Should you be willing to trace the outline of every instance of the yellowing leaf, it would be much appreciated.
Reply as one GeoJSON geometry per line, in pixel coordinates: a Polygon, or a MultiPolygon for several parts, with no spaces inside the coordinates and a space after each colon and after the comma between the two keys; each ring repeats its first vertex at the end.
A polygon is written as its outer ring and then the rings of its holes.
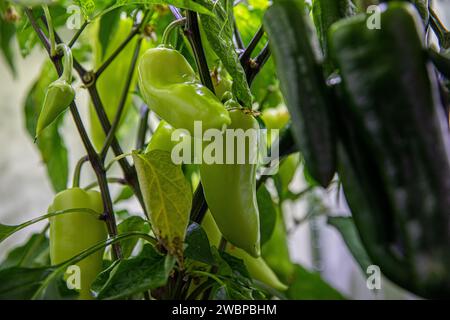
{"type": "Polygon", "coordinates": [[[158,239],[171,255],[175,255],[181,262],[183,254],[183,244],[189,219],[192,202],[192,196],[190,187],[183,174],[181,167],[172,163],[170,153],[159,150],[154,150],[146,154],[142,154],[137,151],[133,151],[133,157],[146,208],[149,213],[153,229],[158,239]]]}

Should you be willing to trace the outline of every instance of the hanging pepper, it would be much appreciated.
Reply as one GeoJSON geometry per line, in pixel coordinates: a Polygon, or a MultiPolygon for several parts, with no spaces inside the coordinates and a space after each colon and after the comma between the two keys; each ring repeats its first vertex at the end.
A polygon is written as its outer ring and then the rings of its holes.
{"type": "MultiPolygon", "coordinates": [[[[50,253],[51,263],[54,265],[64,262],[77,255],[96,244],[107,239],[107,230],[105,222],[100,219],[100,215],[103,211],[103,204],[101,194],[96,191],[85,191],[79,188],[71,188],[57,194],[49,207],[48,211],[52,212],[70,209],[83,208],[87,208],[99,213],[98,216],[84,211],[67,213],[51,217],[50,219],[50,253]]],[[[92,283],[102,269],[103,249],[92,254],[76,264],[80,269],[80,282],[79,299],[92,299],[93,297],[90,292],[90,288],[92,283]]]]}
{"type": "Polygon", "coordinates": [[[330,94],[326,85],[320,61],[317,36],[314,31],[303,0],[277,0],[267,11],[264,18],[264,27],[268,34],[271,48],[274,56],[281,89],[291,116],[295,138],[305,161],[305,165],[313,178],[323,186],[327,187],[335,172],[336,159],[334,123],[332,123],[330,94]]]}
{"type": "Polygon", "coordinates": [[[312,3],[312,11],[311,11],[313,19],[317,32],[323,55],[325,59],[324,64],[324,71],[328,77],[335,69],[328,54],[327,39],[328,30],[332,24],[340,20],[354,15],[356,11],[356,7],[351,0],[313,0],[312,3]]]}
{"type": "MultiPolygon", "coordinates": [[[[229,112],[231,123],[228,128],[234,131],[231,135],[226,134],[223,138],[223,144],[222,163],[206,163],[204,158],[200,168],[200,174],[206,201],[211,212],[221,232],[228,241],[255,257],[260,256],[260,247],[259,214],[256,196],[256,159],[258,151],[258,134],[259,126],[257,121],[249,112],[242,109],[234,109],[229,112]],[[250,134],[243,141],[235,137],[244,132],[250,134]]],[[[204,154],[209,144],[205,143],[204,154]]]]}
{"type": "Polygon", "coordinates": [[[423,26],[415,8],[406,2],[392,2],[381,6],[381,30],[371,30],[366,27],[366,16],[362,15],[339,22],[332,26],[330,34],[330,51],[343,79],[338,91],[342,101],[338,108],[341,145],[339,149],[340,159],[339,173],[350,208],[361,238],[371,258],[392,281],[416,294],[429,298],[445,298],[450,294],[450,215],[450,147],[449,134],[438,93],[436,75],[430,69],[424,53],[423,26]]]}
{"type": "Polygon", "coordinates": [[[45,96],[43,106],[39,115],[36,128],[36,137],[38,137],[42,131],[54,121],[61,114],[68,108],[75,98],[75,92],[71,85],[72,77],[72,72],[73,62],[71,50],[66,44],[60,44],[56,47],[58,53],[64,53],[64,61],[63,72],[60,78],[49,85],[45,96]]]}
{"type": "Polygon", "coordinates": [[[207,88],[199,82],[194,71],[182,54],[175,50],[161,46],[161,47],[150,49],[144,54],[140,61],[138,69],[139,75],[139,85],[145,101],[153,111],[175,128],[180,129],[187,129],[192,135],[194,132],[194,121],[201,121],[203,130],[214,128],[221,129],[230,123],[230,118],[227,111],[217,97],[207,88]]]}

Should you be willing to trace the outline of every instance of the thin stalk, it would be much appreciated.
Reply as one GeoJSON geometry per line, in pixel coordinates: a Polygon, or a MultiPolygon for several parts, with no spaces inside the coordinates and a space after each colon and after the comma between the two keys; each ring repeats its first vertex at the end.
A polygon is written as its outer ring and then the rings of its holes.
{"type": "Polygon", "coordinates": [[[125,84],[123,90],[120,102],[116,112],[114,120],[110,129],[106,137],[104,145],[100,154],[101,159],[104,160],[110,147],[120,123],[121,117],[125,106],[133,76],[135,69],[141,46],[142,42],[142,38],[138,38],[140,39],[137,41],[128,72],[125,84]]]}
{"type": "Polygon", "coordinates": [[[115,59],[122,51],[135,36],[139,33],[139,29],[137,28],[133,29],[127,37],[119,46],[95,72],[95,79],[98,79],[100,76],[105,70],[115,59]]]}
{"type": "Polygon", "coordinates": [[[139,126],[136,143],[136,149],[141,150],[139,149],[143,149],[144,145],[145,145],[146,135],[148,128],[148,119],[150,111],[147,105],[143,103],[140,109],[140,115],[139,126]]]}
{"type": "Polygon", "coordinates": [[[264,30],[262,26],[257,30],[257,31],[253,37],[249,44],[243,53],[241,54],[240,59],[241,65],[245,66],[249,61],[254,50],[257,46],[264,34],[264,30]]]}
{"type": "MultiPolygon", "coordinates": [[[[126,181],[122,178],[114,177],[109,177],[111,178],[107,178],[108,183],[117,183],[119,184],[126,185],[126,181]]],[[[95,188],[97,185],[98,187],[98,181],[94,181],[96,182],[93,182],[84,187],[83,189],[88,190],[95,188]]]]}
{"type": "Polygon", "coordinates": [[[79,187],[80,185],[80,181],[81,171],[83,164],[89,160],[88,156],[82,156],[78,161],[75,168],[73,178],[72,187],[75,188],[79,187]]]}
{"type": "Polygon", "coordinates": [[[56,49],[58,53],[62,51],[63,57],[63,72],[60,78],[66,81],[71,85],[72,79],[73,57],[72,54],[71,49],[65,44],[62,43],[57,45],[56,49]]]}
{"type": "Polygon", "coordinates": [[[84,30],[88,25],[89,24],[89,20],[85,20],[81,27],[80,28],[75,34],[71,40],[70,41],[68,45],[71,49],[72,48],[84,30]]]}
{"type": "Polygon", "coordinates": [[[54,30],[52,20],[48,6],[49,5],[42,5],[45,16],[48,24],[48,28],[50,41],[50,55],[51,57],[55,57],[56,53],[56,48],[54,30]]]}
{"type": "Polygon", "coordinates": [[[188,39],[193,51],[196,63],[199,71],[201,82],[209,89],[214,93],[215,93],[214,87],[211,79],[209,70],[201,39],[198,21],[197,13],[192,11],[187,11],[187,19],[186,23],[185,34],[188,39]]]}
{"type": "Polygon", "coordinates": [[[161,39],[162,44],[166,46],[170,46],[169,42],[169,38],[172,33],[175,29],[185,25],[186,23],[186,18],[183,17],[183,18],[172,21],[166,28],[162,36],[162,41],[161,39]]]}

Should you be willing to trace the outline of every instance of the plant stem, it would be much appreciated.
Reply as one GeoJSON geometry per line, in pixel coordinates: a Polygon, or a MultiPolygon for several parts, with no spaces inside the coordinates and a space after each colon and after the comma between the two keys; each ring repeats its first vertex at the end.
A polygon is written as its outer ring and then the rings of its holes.
{"type": "Polygon", "coordinates": [[[142,42],[142,38],[138,39],[130,65],[120,101],[117,109],[113,123],[106,137],[104,145],[100,154],[102,161],[106,158],[107,153],[110,147],[120,123],[121,118],[128,96],[130,87],[135,69],[141,46],[142,42]]]}
{"type": "Polygon", "coordinates": [[[261,69],[265,64],[269,58],[271,54],[269,44],[268,42],[264,47],[255,59],[249,63],[250,68],[247,68],[246,72],[248,85],[251,86],[252,83],[254,79],[261,69]]]}
{"type": "MultiPolygon", "coordinates": [[[[117,183],[119,184],[126,185],[126,181],[122,178],[114,177],[109,177],[111,178],[107,178],[108,183],[117,183]]],[[[88,190],[89,190],[97,186],[98,186],[98,182],[96,181],[94,182],[93,182],[84,187],[83,189],[88,190]]]]}
{"type": "Polygon", "coordinates": [[[183,17],[183,18],[172,21],[166,28],[162,36],[162,40],[161,41],[164,46],[170,46],[169,42],[169,38],[172,32],[177,28],[186,24],[186,18],[183,17]]]}
{"type": "Polygon", "coordinates": [[[146,135],[148,127],[148,119],[150,110],[146,104],[142,104],[141,108],[140,109],[140,114],[139,127],[137,136],[136,147],[137,150],[143,149],[144,145],[145,145],[146,135]]]}
{"type": "Polygon", "coordinates": [[[86,19],[80,28],[75,34],[71,40],[68,45],[71,49],[76,42],[80,36],[89,23],[88,19],[87,21],[86,19]]]}
{"type": "Polygon", "coordinates": [[[249,62],[252,53],[256,47],[263,36],[264,34],[264,30],[262,26],[257,30],[257,31],[253,37],[249,44],[243,53],[241,54],[240,59],[241,65],[245,67],[249,62]]]}
{"type": "Polygon", "coordinates": [[[84,157],[80,158],[76,165],[74,172],[72,186],[74,188],[76,188],[80,186],[80,181],[81,171],[83,164],[89,160],[88,156],[82,156],[84,157]]]}
{"type": "Polygon", "coordinates": [[[233,15],[233,23],[234,37],[236,48],[241,51],[245,49],[245,48],[241,35],[237,26],[236,21],[233,15]]]}
{"type": "Polygon", "coordinates": [[[70,48],[65,44],[63,43],[59,43],[56,48],[57,52],[61,51],[63,55],[64,64],[63,65],[63,72],[61,76],[61,79],[67,81],[70,85],[72,81],[72,80],[73,58],[72,53],[70,48]]]}
{"type": "Polygon", "coordinates": [[[204,85],[214,93],[215,93],[214,87],[211,79],[209,70],[205,54],[203,50],[198,21],[197,13],[192,11],[187,11],[187,19],[186,23],[185,34],[189,41],[191,45],[199,72],[201,81],[204,85]]]}
{"type": "Polygon", "coordinates": [[[95,79],[98,79],[100,76],[105,70],[115,59],[122,51],[127,45],[139,32],[139,28],[134,28],[127,37],[119,46],[95,72],[95,79]]]}
{"type": "Polygon", "coordinates": [[[48,25],[48,29],[50,41],[50,55],[51,57],[55,57],[56,53],[56,48],[54,30],[52,20],[48,6],[49,5],[42,5],[43,9],[48,25]]]}

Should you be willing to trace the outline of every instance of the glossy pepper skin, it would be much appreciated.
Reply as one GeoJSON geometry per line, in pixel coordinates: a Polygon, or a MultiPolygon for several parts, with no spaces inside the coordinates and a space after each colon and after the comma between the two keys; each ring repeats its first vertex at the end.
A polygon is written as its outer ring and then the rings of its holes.
{"type": "Polygon", "coordinates": [[[72,74],[71,76],[72,68],[72,54],[70,49],[67,45],[61,44],[57,46],[57,52],[64,52],[64,67],[63,72],[60,78],[50,84],[47,89],[44,100],[43,106],[39,115],[36,128],[36,137],[38,137],[42,131],[54,121],[61,114],[66,110],[75,98],[75,92],[71,85],[72,74]]]}
{"type": "MultiPolygon", "coordinates": [[[[98,243],[107,239],[107,230],[105,222],[99,219],[99,217],[91,213],[79,211],[81,212],[68,213],[55,216],[50,218],[50,258],[53,265],[61,263],[71,258],[98,243]]],[[[85,191],[79,188],[72,188],[61,192],[56,195],[53,202],[49,207],[48,211],[51,212],[76,208],[89,208],[101,214],[103,210],[102,198],[100,193],[96,191],[85,191]]],[[[90,292],[90,287],[92,283],[102,269],[102,264],[103,250],[99,250],[76,264],[80,269],[80,284],[79,299],[91,299],[93,298],[90,292]]]]}
{"type": "Polygon", "coordinates": [[[159,48],[149,49],[142,57],[138,67],[139,81],[139,85],[145,101],[153,111],[175,128],[186,129],[192,134],[194,133],[194,121],[201,121],[203,130],[214,128],[219,130],[230,123],[230,118],[227,111],[217,97],[207,88],[200,83],[197,79],[194,71],[182,54],[175,50],[164,47],[157,47],[159,48]]]}
{"type": "MultiPolygon", "coordinates": [[[[251,256],[243,250],[228,244],[226,248],[226,252],[238,258],[243,260],[246,267],[251,277],[262,282],[271,287],[277,290],[282,291],[286,290],[287,286],[280,281],[276,275],[267,264],[262,257],[256,258],[251,256]]],[[[207,235],[211,245],[218,247],[221,239],[221,234],[210,212],[207,212],[202,222],[202,226],[207,235]]]]}
{"type": "Polygon", "coordinates": [[[342,102],[338,108],[341,140],[339,173],[358,231],[370,257],[391,280],[412,292],[427,298],[439,298],[448,297],[450,293],[450,196],[450,147],[449,134],[438,95],[436,79],[427,62],[422,43],[423,35],[422,24],[415,8],[407,3],[391,2],[388,6],[382,5],[381,22],[382,28],[377,31],[366,29],[366,16],[358,16],[333,25],[330,35],[330,49],[342,77],[340,92],[342,102]]]}
{"type": "Polygon", "coordinates": [[[306,6],[303,0],[278,0],[268,9],[264,17],[264,27],[268,34],[271,48],[274,58],[282,92],[292,119],[292,126],[295,138],[305,161],[305,165],[313,178],[324,187],[328,186],[335,172],[336,160],[335,128],[331,113],[332,108],[330,94],[325,82],[322,68],[320,64],[320,51],[316,34],[313,29],[311,20],[306,11],[306,6]]]}
{"type": "Polygon", "coordinates": [[[328,59],[328,43],[327,39],[328,31],[332,24],[344,18],[349,17],[354,15],[356,11],[356,7],[351,0],[313,0],[312,3],[312,11],[311,11],[313,19],[318,35],[319,40],[323,55],[325,57],[324,62],[324,70],[327,76],[331,74],[334,70],[334,67],[330,59],[328,59]]]}
{"type": "MultiPolygon", "coordinates": [[[[200,174],[206,201],[215,221],[226,240],[255,257],[260,256],[260,239],[259,214],[256,196],[256,164],[253,164],[250,158],[257,155],[258,143],[257,139],[246,139],[245,146],[239,143],[239,139],[233,139],[235,145],[233,164],[210,164],[203,162],[200,166],[200,174]],[[238,147],[241,152],[245,151],[245,162],[239,165],[236,157],[238,147]]],[[[231,123],[228,129],[259,130],[259,125],[255,118],[241,109],[230,110],[231,123]]],[[[228,155],[224,147],[224,161],[228,155]]],[[[224,137],[224,146],[230,142],[224,137]]]]}

